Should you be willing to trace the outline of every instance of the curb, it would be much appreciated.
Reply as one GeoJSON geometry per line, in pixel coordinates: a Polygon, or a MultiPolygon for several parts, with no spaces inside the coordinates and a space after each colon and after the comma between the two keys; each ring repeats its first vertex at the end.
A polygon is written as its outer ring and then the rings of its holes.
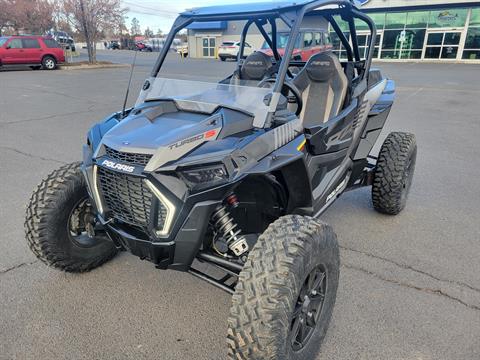
{"type": "Polygon", "coordinates": [[[98,69],[119,68],[129,67],[131,65],[125,64],[100,64],[96,65],[82,65],[74,66],[76,65],[68,66],[60,65],[58,69],[66,71],[75,70],[81,70],[98,69]]]}

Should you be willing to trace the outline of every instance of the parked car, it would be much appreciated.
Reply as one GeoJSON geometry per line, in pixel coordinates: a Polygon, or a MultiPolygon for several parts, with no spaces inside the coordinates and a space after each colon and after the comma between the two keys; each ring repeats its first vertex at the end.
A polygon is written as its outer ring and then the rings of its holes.
{"type": "Polygon", "coordinates": [[[136,45],[136,49],[137,51],[152,52],[153,50],[152,46],[144,42],[137,42],[136,45]]]}
{"type": "Polygon", "coordinates": [[[38,69],[42,68],[48,70],[56,69],[58,64],[65,62],[64,50],[61,47],[53,38],[41,36],[9,36],[5,37],[0,37],[0,66],[9,65],[27,65],[34,69],[38,69]]]}
{"type": "MultiPolygon", "coordinates": [[[[237,57],[240,49],[240,42],[238,41],[225,41],[219,46],[218,51],[218,56],[222,62],[229,58],[234,59],[238,58],[237,57]]],[[[247,56],[254,52],[254,50],[252,46],[245,42],[244,55],[247,56]]]]}
{"type": "Polygon", "coordinates": [[[57,41],[64,49],[73,51],[74,53],[76,50],[76,48],[73,37],[68,34],[67,32],[61,31],[48,31],[46,35],[51,37],[57,41]]]}
{"type": "MultiPolygon", "coordinates": [[[[292,56],[294,60],[306,62],[313,54],[332,49],[330,38],[328,33],[314,29],[302,29],[298,35],[296,41],[292,56]]],[[[283,56],[289,36],[289,32],[279,32],[277,35],[277,47],[279,55],[283,56]]],[[[260,51],[270,56],[273,56],[273,51],[265,40],[260,51]]]]}
{"type": "Polygon", "coordinates": [[[107,47],[112,50],[118,50],[120,49],[120,45],[118,41],[110,41],[110,42],[107,47]]]}

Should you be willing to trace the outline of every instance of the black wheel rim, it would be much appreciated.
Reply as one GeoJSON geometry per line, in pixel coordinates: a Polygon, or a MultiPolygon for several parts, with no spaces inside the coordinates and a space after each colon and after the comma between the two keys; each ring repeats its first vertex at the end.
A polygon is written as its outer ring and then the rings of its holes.
{"type": "Polygon", "coordinates": [[[82,247],[92,247],[98,244],[98,240],[96,237],[92,237],[88,235],[85,222],[85,216],[87,215],[87,211],[90,211],[91,207],[90,200],[88,197],[84,197],[75,204],[70,213],[68,218],[67,225],[67,233],[71,241],[76,245],[82,247]]]}
{"type": "Polygon", "coordinates": [[[327,273],[324,266],[319,265],[310,272],[306,278],[301,289],[294,308],[290,329],[290,341],[293,351],[297,352],[304,348],[312,336],[319,321],[325,299],[327,288],[327,273]]]}

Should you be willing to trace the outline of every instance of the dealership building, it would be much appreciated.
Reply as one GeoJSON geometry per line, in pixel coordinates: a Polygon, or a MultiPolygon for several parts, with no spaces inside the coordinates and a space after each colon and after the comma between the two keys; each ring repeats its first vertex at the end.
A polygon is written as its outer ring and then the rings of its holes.
{"type": "MultiPolygon", "coordinates": [[[[377,28],[377,34],[374,57],[381,60],[400,61],[416,60],[449,62],[454,61],[480,62],[480,1],[466,0],[362,0],[362,9],[375,21],[377,28]]],[[[242,22],[234,21],[230,22],[220,21],[219,22],[195,23],[189,26],[188,31],[189,54],[193,57],[215,57],[218,46],[224,41],[239,41],[242,28],[242,22]]],[[[366,50],[366,45],[369,41],[368,30],[365,23],[359,21],[357,25],[358,35],[358,40],[361,50],[366,50]]],[[[263,45],[263,39],[259,33],[253,32],[247,39],[251,46],[258,49],[263,45]]],[[[335,52],[342,58],[346,55],[338,38],[334,33],[330,33],[335,52]]],[[[320,20],[314,27],[328,31],[325,20],[320,20]]],[[[349,38],[347,25],[339,20],[339,25],[349,38]]]]}

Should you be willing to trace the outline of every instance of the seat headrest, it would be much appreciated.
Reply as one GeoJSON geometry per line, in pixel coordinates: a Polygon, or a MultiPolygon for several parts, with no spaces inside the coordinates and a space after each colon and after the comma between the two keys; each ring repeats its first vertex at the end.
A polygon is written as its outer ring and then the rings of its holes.
{"type": "Polygon", "coordinates": [[[266,76],[268,72],[273,66],[271,57],[267,55],[262,52],[254,52],[245,59],[240,70],[240,75],[241,79],[246,80],[255,80],[260,81],[266,76]]]}
{"type": "Polygon", "coordinates": [[[337,72],[340,67],[341,70],[341,65],[339,60],[336,55],[331,52],[323,52],[312,55],[305,66],[305,69],[308,76],[312,81],[325,82],[331,79],[337,72]]]}

